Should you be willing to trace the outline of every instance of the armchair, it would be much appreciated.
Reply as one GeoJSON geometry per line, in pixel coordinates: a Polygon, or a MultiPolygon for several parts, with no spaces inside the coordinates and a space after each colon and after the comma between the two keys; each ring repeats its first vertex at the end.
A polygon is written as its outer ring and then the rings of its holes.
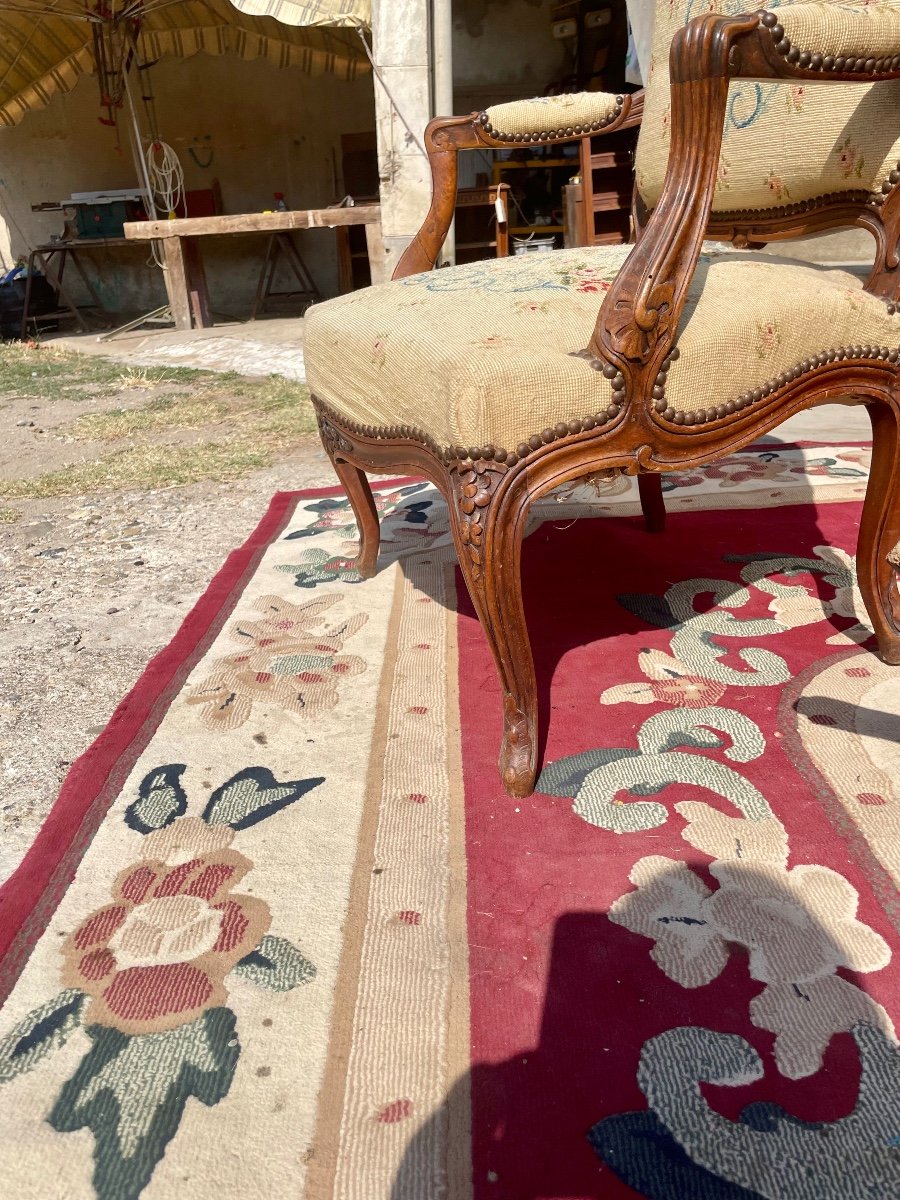
{"type": "Polygon", "coordinates": [[[496,662],[505,698],[500,775],[510,795],[530,795],[537,773],[536,684],[521,592],[520,553],[529,506],[553,488],[593,471],[614,468],[639,477],[649,525],[661,524],[660,473],[695,467],[736,451],[800,410],[825,402],[867,405],[873,428],[873,464],[859,530],[858,579],[884,661],[900,665],[900,600],[892,548],[900,539],[900,71],[900,9],[804,3],[738,17],[709,13],[690,21],[690,0],[660,1],[649,82],[644,97],[585,95],[499,106],[464,118],[437,119],[426,132],[435,185],[431,210],[390,283],[316,306],[308,312],[305,342],[308,375],[324,444],[351,501],[361,530],[360,573],[375,572],[379,527],[365,471],[411,471],[428,477],[446,496],[461,569],[496,662]],[[570,139],[639,121],[643,112],[636,164],[637,245],[559,251],[431,272],[449,223],[460,148],[570,139]],[[728,239],[741,249],[850,224],[866,228],[876,240],[873,267],[864,288],[850,273],[746,253],[701,254],[704,238],[728,239]]]}

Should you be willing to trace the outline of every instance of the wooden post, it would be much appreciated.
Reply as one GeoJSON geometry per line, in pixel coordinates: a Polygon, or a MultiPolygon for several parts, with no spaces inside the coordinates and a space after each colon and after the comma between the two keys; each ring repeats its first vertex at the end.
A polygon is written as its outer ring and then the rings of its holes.
{"type": "Polygon", "coordinates": [[[192,328],[190,295],[188,290],[187,273],[181,239],[176,237],[162,238],[166,269],[165,278],[170,308],[176,329],[187,330],[192,328]]]}
{"type": "Polygon", "coordinates": [[[387,278],[387,265],[385,261],[385,249],[381,222],[380,218],[376,221],[365,224],[367,246],[371,278],[371,284],[376,284],[385,282],[387,278]]]}

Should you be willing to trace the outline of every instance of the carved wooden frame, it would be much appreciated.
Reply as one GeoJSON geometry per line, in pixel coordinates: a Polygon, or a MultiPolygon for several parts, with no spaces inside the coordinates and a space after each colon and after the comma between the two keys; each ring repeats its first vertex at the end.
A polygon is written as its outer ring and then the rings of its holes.
{"type": "MultiPolygon", "coordinates": [[[[889,186],[876,206],[868,194],[828,198],[772,212],[710,215],[730,77],[823,79],[822,68],[803,68],[777,51],[770,13],[734,18],[710,14],[696,18],[674,37],[671,50],[672,142],[664,189],[634,248],[603,301],[586,354],[611,379],[614,399],[606,413],[539,431],[515,448],[438,446],[426,432],[407,427],[388,429],[355,425],[315,399],[322,440],[351,501],[362,535],[357,567],[365,577],[374,573],[380,535],[376,510],[364,471],[417,473],[431,480],[446,497],[460,566],[496,663],[504,693],[504,730],[500,756],[501,779],[509,794],[525,797],[534,789],[538,763],[536,680],[521,595],[520,554],[530,504],[558,486],[597,470],[616,469],[655,483],[661,472],[697,467],[737,451],[795,413],[826,401],[867,405],[873,428],[873,462],[861,520],[858,551],[859,584],[885,661],[900,665],[900,595],[888,554],[900,537],[900,358],[897,347],[833,347],[729,404],[695,414],[675,414],[665,402],[665,380],[687,291],[705,235],[728,233],[751,244],[851,223],[866,225],[876,236],[879,251],[867,289],[895,301],[900,287],[900,187],[889,186]]],[[[432,267],[450,222],[456,186],[456,154],[461,147],[507,145],[486,133],[480,115],[432,121],[425,137],[434,172],[434,198],[426,221],[395,272],[395,278],[432,267]]],[[[900,69],[879,69],[826,72],[828,82],[900,78],[900,69]]],[[[608,131],[639,121],[642,97],[624,97],[608,131]]],[[[643,490],[650,522],[661,523],[659,489],[643,490]]]]}

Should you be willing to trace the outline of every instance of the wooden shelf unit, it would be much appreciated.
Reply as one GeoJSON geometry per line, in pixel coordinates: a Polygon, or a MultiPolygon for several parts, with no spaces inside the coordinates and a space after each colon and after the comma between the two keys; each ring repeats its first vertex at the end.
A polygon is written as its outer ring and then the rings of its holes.
{"type": "Polygon", "coordinates": [[[600,134],[582,139],[580,146],[582,189],[582,202],[581,207],[583,226],[579,240],[583,245],[617,244],[628,241],[630,236],[634,154],[638,129],[623,129],[610,134],[600,134]]]}
{"type": "MultiPolygon", "coordinates": [[[[580,159],[573,156],[559,158],[495,159],[493,166],[493,179],[495,183],[508,183],[511,190],[513,218],[520,222],[523,215],[527,218],[534,213],[561,214],[563,209],[562,190],[572,175],[577,174],[580,159]],[[528,196],[529,178],[539,177],[544,174],[544,197],[535,208],[533,199],[528,196]]],[[[515,236],[536,235],[540,236],[555,235],[561,245],[564,226],[562,220],[533,224],[510,224],[509,233],[515,236]]]]}

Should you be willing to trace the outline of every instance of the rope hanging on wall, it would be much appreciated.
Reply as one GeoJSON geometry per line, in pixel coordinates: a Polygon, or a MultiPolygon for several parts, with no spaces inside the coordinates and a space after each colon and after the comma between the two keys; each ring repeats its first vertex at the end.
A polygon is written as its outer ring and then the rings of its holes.
{"type": "Polygon", "coordinates": [[[174,217],[179,204],[183,202],[185,195],[184,176],[183,169],[176,153],[170,145],[158,139],[153,139],[149,143],[145,153],[148,173],[157,207],[164,214],[170,218],[174,217]]]}

